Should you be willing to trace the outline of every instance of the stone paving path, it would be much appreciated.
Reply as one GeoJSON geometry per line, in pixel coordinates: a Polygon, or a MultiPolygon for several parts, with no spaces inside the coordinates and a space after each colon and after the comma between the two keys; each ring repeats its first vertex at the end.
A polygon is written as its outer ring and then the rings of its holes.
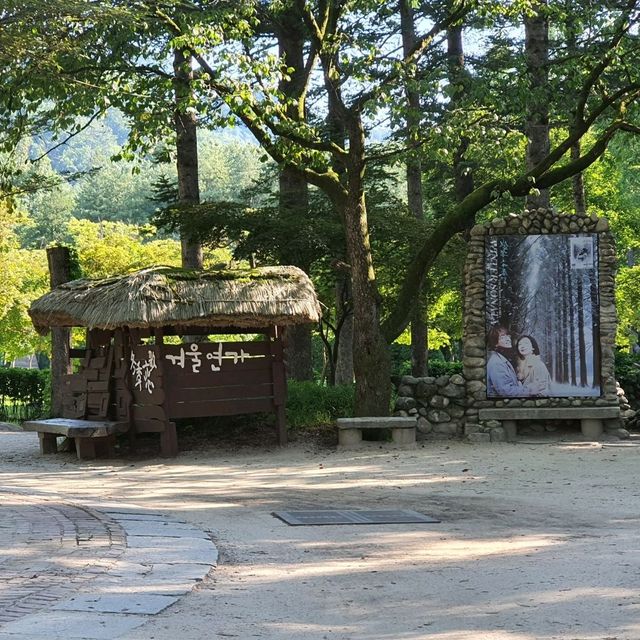
{"type": "Polygon", "coordinates": [[[217,550],[206,534],[189,524],[131,506],[71,504],[0,489],[0,640],[76,639],[89,640],[112,640],[146,623],[149,618],[170,606],[194,588],[217,563],[217,550]]]}

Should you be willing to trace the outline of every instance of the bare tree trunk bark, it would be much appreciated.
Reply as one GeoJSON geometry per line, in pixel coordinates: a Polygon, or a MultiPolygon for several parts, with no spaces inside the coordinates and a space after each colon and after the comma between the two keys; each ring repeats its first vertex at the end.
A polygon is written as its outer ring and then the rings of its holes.
{"type": "MultiPolygon", "coordinates": [[[[575,213],[581,215],[586,215],[586,194],[583,175],[582,173],[577,173],[572,178],[572,189],[575,213]]],[[[571,159],[574,160],[580,158],[581,148],[580,141],[571,147],[571,159]]]]}
{"type": "MultiPolygon", "coordinates": [[[[339,328],[339,335],[335,336],[337,343],[337,352],[335,356],[335,384],[352,384],[355,378],[354,365],[354,330],[351,270],[338,272],[336,283],[336,324],[339,328]]],[[[344,146],[346,135],[345,124],[340,115],[340,99],[339,88],[335,92],[328,92],[328,115],[327,122],[331,139],[339,145],[344,146]]],[[[334,170],[340,175],[345,175],[346,167],[334,162],[334,170]]]]}
{"type": "MultiPolygon", "coordinates": [[[[294,70],[280,82],[280,90],[288,98],[297,102],[288,106],[289,116],[295,120],[304,116],[304,103],[301,103],[304,86],[304,57],[305,31],[301,17],[294,11],[289,10],[279,15],[277,21],[277,33],[280,56],[284,58],[286,66],[294,70]]],[[[300,232],[304,234],[304,226],[309,206],[309,193],[307,181],[297,172],[287,167],[280,169],[279,182],[279,212],[282,219],[296,219],[300,232]]],[[[309,380],[313,379],[312,358],[312,328],[308,325],[296,325],[289,328],[289,340],[287,344],[288,377],[295,380],[309,380]]],[[[293,253],[283,256],[286,262],[309,272],[309,257],[293,253]]]]}
{"type": "MultiPolygon", "coordinates": [[[[336,321],[340,327],[338,336],[335,336],[337,343],[337,352],[335,356],[335,384],[349,384],[354,382],[354,340],[353,315],[352,311],[346,311],[344,307],[345,302],[342,299],[340,302],[336,301],[336,305],[341,305],[336,307],[336,321]],[[340,322],[341,317],[345,313],[349,314],[340,322]]],[[[351,296],[351,274],[343,276],[347,281],[340,279],[336,285],[351,296]]],[[[352,308],[352,300],[348,300],[349,308],[352,308]]]]}
{"type": "Polygon", "coordinates": [[[312,364],[312,352],[311,348],[312,326],[308,324],[289,326],[287,330],[289,337],[286,347],[287,371],[288,378],[301,381],[306,380],[311,380],[313,377],[312,364]]]}
{"type": "MultiPolygon", "coordinates": [[[[420,108],[420,97],[417,89],[408,83],[405,88],[405,92],[407,104],[407,143],[410,149],[406,164],[407,196],[408,206],[410,211],[416,219],[420,220],[424,219],[421,160],[417,150],[417,144],[419,140],[420,108]],[[414,144],[416,149],[412,150],[414,144]]],[[[412,375],[418,377],[426,376],[428,372],[428,328],[426,318],[427,310],[426,297],[422,291],[417,297],[417,302],[411,318],[411,353],[412,375]]],[[[400,0],[399,4],[403,50],[406,57],[417,43],[413,10],[409,0],[400,0]]]]}
{"type": "MultiPolygon", "coordinates": [[[[465,71],[465,64],[462,34],[462,28],[459,24],[448,28],[447,35],[448,75],[449,82],[455,89],[451,95],[452,109],[457,108],[466,91],[468,75],[465,71]]],[[[470,144],[469,136],[462,135],[458,146],[454,153],[453,159],[454,191],[456,202],[461,203],[475,188],[473,171],[466,160],[465,156],[470,144]]],[[[464,277],[460,277],[461,299],[465,299],[465,290],[464,277]]],[[[465,241],[469,242],[470,234],[470,227],[468,227],[464,234],[465,241]]]]}
{"type": "MultiPolygon", "coordinates": [[[[62,327],[54,327],[51,331],[52,348],[51,367],[51,411],[53,416],[57,417],[62,416],[63,402],[63,377],[71,373],[70,352],[70,328],[62,327]]],[[[52,289],[70,280],[71,276],[70,253],[68,247],[56,246],[47,248],[47,257],[50,276],[50,285],[52,289]]]]}
{"type": "MultiPolygon", "coordinates": [[[[533,168],[548,155],[550,148],[549,127],[548,90],[548,50],[549,46],[547,8],[547,0],[537,0],[532,7],[536,13],[531,16],[527,15],[524,20],[525,28],[525,58],[530,81],[529,101],[527,112],[526,132],[528,139],[526,158],[527,169],[533,168]]],[[[527,208],[550,207],[549,189],[540,189],[538,193],[529,194],[526,199],[527,208]]]]}
{"type": "Polygon", "coordinates": [[[351,272],[353,307],[353,354],[356,385],[355,394],[355,415],[360,416],[388,415],[390,409],[391,387],[391,370],[388,346],[382,334],[380,319],[380,296],[378,291],[373,267],[364,193],[365,152],[364,129],[360,114],[351,114],[347,125],[349,140],[349,157],[347,170],[349,187],[342,209],[345,226],[345,239],[351,272]]]}
{"type": "MultiPolygon", "coordinates": [[[[586,215],[586,194],[583,175],[581,171],[572,177],[572,190],[575,213],[579,215],[586,215]]],[[[568,55],[574,55],[577,51],[577,39],[581,31],[575,19],[575,14],[568,12],[566,16],[566,43],[568,55]]],[[[581,150],[581,144],[578,140],[571,148],[570,155],[572,160],[576,160],[580,158],[581,150]]]]}
{"type": "Polygon", "coordinates": [[[341,384],[352,384],[354,380],[353,345],[353,316],[351,308],[351,282],[350,275],[345,274],[338,279],[336,286],[336,323],[340,327],[338,337],[338,346],[335,367],[335,374],[334,381],[336,385],[341,384]],[[347,344],[348,348],[342,347],[343,343],[347,344]]]}
{"type": "Polygon", "coordinates": [[[350,198],[345,211],[345,227],[348,255],[352,268],[352,286],[354,313],[353,332],[353,350],[354,372],[356,382],[355,403],[355,416],[383,416],[389,414],[391,390],[390,361],[387,344],[382,335],[380,324],[379,307],[380,301],[373,276],[366,220],[364,196],[362,192],[358,200],[350,198]]]}
{"type": "MultiPolygon", "coordinates": [[[[456,108],[464,94],[468,78],[465,68],[464,50],[462,36],[462,26],[451,26],[447,32],[448,75],[450,84],[458,88],[452,93],[452,107],[456,108]]],[[[457,202],[462,202],[475,188],[473,172],[466,161],[465,156],[471,140],[463,134],[458,147],[455,151],[453,164],[455,196],[457,202]]]]}
{"type": "MultiPolygon", "coordinates": [[[[174,52],[174,89],[176,104],[174,115],[174,124],[176,135],[176,163],[178,178],[178,203],[182,205],[190,205],[199,204],[200,198],[198,172],[197,125],[196,113],[189,104],[192,98],[192,90],[193,72],[191,66],[192,56],[177,48],[174,52]]],[[[202,247],[200,242],[183,230],[181,234],[182,258],[182,267],[192,269],[201,269],[203,265],[202,247]]]]}
{"type": "MultiPolygon", "coordinates": [[[[290,379],[299,380],[309,380],[313,379],[312,360],[312,327],[308,325],[294,325],[288,328],[289,338],[286,347],[286,354],[288,365],[287,374],[290,379]]],[[[285,167],[281,172],[279,178],[279,206],[281,216],[298,218],[300,226],[304,225],[305,216],[308,209],[308,186],[305,180],[285,167]]],[[[309,265],[305,263],[303,256],[292,255],[284,257],[286,262],[308,271],[309,265]]]]}

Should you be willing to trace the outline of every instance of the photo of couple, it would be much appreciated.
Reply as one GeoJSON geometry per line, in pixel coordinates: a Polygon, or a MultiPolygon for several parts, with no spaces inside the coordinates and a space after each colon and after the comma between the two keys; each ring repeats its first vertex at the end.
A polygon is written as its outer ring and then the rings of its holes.
{"type": "Polygon", "coordinates": [[[488,344],[487,379],[487,396],[514,397],[532,396],[547,397],[551,395],[551,378],[547,367],[540,357],[540,352],[537,341],[531,336],[522,335],[514,342],[507,328],[498,324],[490,329],[487,340],[488,344]]]}
{"type": "Polygon", "coordinates": [[[508,235],[487,237],[485,247],[486,326],[487,367],[486,375],[487,397],[596,397],[601,394],[599,328],[598,248],[596,234],[533,234],[524,236],[508,235]]]}

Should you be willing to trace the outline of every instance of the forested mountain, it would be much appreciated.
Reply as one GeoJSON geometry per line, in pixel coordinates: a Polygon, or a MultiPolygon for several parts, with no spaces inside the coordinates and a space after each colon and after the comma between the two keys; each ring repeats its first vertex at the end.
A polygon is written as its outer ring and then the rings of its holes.
{"type": "MultiPolygon", "coordinates": [[[[30,144],[23,142],[23,155],[37,160],[31,170],[39,175],[64,176],[69,174],[84,173],[82,177],[69,183],[63,181],[54,189],[46,191],[37,190],[21,198],[19,203],[29,215],[31,223],[19,232],[24,247],[39,248],[52,242],[64,240],[66,225],[71,218],[86,219],[96,222],[108,221],[139,225],[148,224],[151,216],[160,205],[154,185],[162,178],[175,187],[176,181],[175,165],[167,154],[162,162],[151,154],[133,161],[115,161],[128,135],[126,124],[118,110],[109,110],[104,119],[97,120],[67,143],[44,155],[45,150],[54,146],[48,134],[32,139],[30,144]]],[[[235,136],[228,132],[214,132],[204,131],[200,140],[200,178],[203,199],[213,201],[241,201],[244,191],[258,178],[261,167],[255,144],[246,140],[246,136],[235,136]]]]}

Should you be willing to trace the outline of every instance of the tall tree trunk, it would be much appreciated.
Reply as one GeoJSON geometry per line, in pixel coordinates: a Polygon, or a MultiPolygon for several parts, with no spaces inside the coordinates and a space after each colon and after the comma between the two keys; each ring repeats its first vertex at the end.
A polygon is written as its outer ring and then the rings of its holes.
{"type": "MultiPolygon", "coordinates": [[[[586,215],[586,194],[583,175],[581,172],[572,176],[572,191],[575,213],[579,215],[586,215]]],[[[565,18],[566,22],[566,45],[568,55],[577,55],[577,40],[580,33],[580,28],[576,20],[576,15],[573,11],[568,11],[565,18]]],[[[571,148],[570,155],[572,160],[576,160],[580,158],[581,150],[581,144],[578,140],[571,148]]]]}
{"type": "MultiPolygon", "coordinates": [[[[572,189],[575,213],[579,215],[586,215],[586,194],[583,175],[582,173],[577,173],[572,178],[572,189]]],[[[579,141],[576,144],[572,146],[570,154],[573,161],[580,157],[581,149],[581,145],[579,141]]]]}
{"type": "Polygon", "coordinates": [[[357,416],[388,415],[391,395],[390,362],[388,347],[381,333],[379,310],[380,300],[374,280],[366,218],[366,206],[362,192],[357,200],[355,194],[350,196],[345,211],[345,231],[348,255],[352,268],[353,322],[353,359],[356,384],[355,403],[355,412],[357,416]]]}
{"type": "Polygon", "coordinates": [[[350,274],[341,274],[336,284],[336,323],[340,328],[336,337],[338,341],[336,358],[334,384],[352,384],[354,380],[353,347],[353,315],[351,307],[352,294],[351,289],[351,279],[350,274]],[[349,348],[340,348],[343,341],[347,344],[349,348]]]}
{"type": "MultiPolygon", "coordinates": [[[[348,384],[353,383],[355,377],[354,366],[354,326],[351,278],[351,271],[339,270],[336,281],[336,323],[339,333],[336,337],[337,349],[335,356],[335,384],[348,384]],[[346,309],[350,311],[345,316],[346,309]]],[[[334,91],[328,91],[328,108],[327,125],[331,140],[343,147],[347,136],[344,120],[341,116],[341,101],[340,90],[338,86],[334,91]]],[[[338,175],[345,176],[346,167],[334,161],[333,168],[338,175]]]]}
{"type": "MultiPolygon", "coordinates": [[[[70,329],[63,327],[53,327],[51,331],[52,350],[51,363],[51,411],[53,416],[57,417],[62,416],[63,402],[63,377],[72,373],[70,358],[70,329]]],[[[70,253],[68,247],[57,246],[46,249],[50,279],[50,285],[52,289],[70,280],[71,274],[70,253]]]]}
{"type": "MultiPolygon", "coordinates": [[[[464,66],[465,62],[462,35],[462,27],[458,25],[451,25],[447,31],[448,80],[451,86],[456,88],[451,95],[451,103],[452,109],[458,108],[459,104],[467,89],[468,77],[464,66]]],[[[456,202],[461,203],[475,189],[473,173],[466,160],[465,155],[470,145],[470,137],[462,135],[453,156],[454,194],[456,202]]],[[[464,300],[466,295],[464,277],[460,278],[461,299],[464,300]]],[[[470,236],[470,226],[465,230],[464,237],[468,243],[470,236]]]]}
{"type": "Polygon", "coordinates": [[[310,380],[313,378],[312,361],[312,326],[309,324],[301,324],[297,325],[292,325],[287,328],[286,355],[287,365],[287,378],[297,380],[310,380]]]}
{"type": "MultiPolygon", "coordinates": [[[[285,61],[286,66],[294,70],[288,76],[281,79],[279,89],[289,99],[295,102],[288,105],[288,115],[295,120],[304,118],[305,112],[302,96],[304,89],[304,56],[305,32],[302,18],[290,8],[276,16],[276,28],[280,55],[285,61]]],[[[309,193],[307,181],[298,173],[287,166],[280,169],[279,182],[279,214],[284,219],[296,219],[300,233],[304,233],[304,228],[309,206],[309,193]]],[[[309,380],[313,379],[312,360],[312,327],[308,325],[295,325],[288,329],[289,338],[287,344],[288,377],[297,380],[309,380]]],[[[309,257],[292,253],[284,256],[285,262],[309,271],[309,257]]]]}
{"type": "MultiPolygon", "coordinates": [[[[312,360],[312,327],[308,324],[290,326],[287,331],[288,337],[286,345],[287,369],[287,374],[290,379],[299,380],[309,380],[313,379],[312,360]]],[[[308,208],[308,186],[305,180],[288,168],[283,168],[280,173],[279,180],[279,201],[280,215],[287,218],[297,218],[302,229],[308,208]]],[[[285,256],[287,262],[308,271],[309,265],[303,261],[301,256],[285,256]]]]}
{"type": "MultiPolygon", "coordinates": [[[[173,66],[174,70],[174,91],[176,103],[174,114],[174,124],[176,135],[176,163],[178,179],[178,204],[183,205],[192,205],[199,204],[200,198],[198,172],[197,119],[194,111],[191,107],[193,74],[191,66],[192,58],[188,53],[181,49],[175,49],[174,54],[173,66]]],[[[200,242],[183,230],[181,234],[182,264],[183,268],[201,269],[203,265],[202,247],[200,242]]]]}
{"type": "MultiPolygon", "coordinates": [[[[447,43],[448,73],[449,83],[457,89],[452,94],[452,108],[457,108],[461,99],[464,95],[468,81],[468,75],[464,68],[465,62],[462,35],[462,29],[460,25],[450,27],[447,31],[447,43]]],[[[462,135],[459,145],[455,151],[453,163],[455,198],[458,203],[462,202],[475,188],[473,172],[466,161],[465,155],[470,145],[470,137],[462,135]]]]}
{"type": "MultiPolygon", "coordinates": [[[[534,15],[525,17],[525,59],[530,80],[529,99],[527,110],[526,132],[528,140],[526,159],[526,165],[529,170],[537,165],[549,153],[550,147],[549,130],[548,87],[548,50],[549,46],[547,8],[547,0],[537,0],[533,3],[534,15]]],[[[546,208],[550,207],[550,202],[548,189],[540,189],[538,194],[529,194],[526,199],[526,207],[531,208],[542,207],[546,208]]]]}
{"type": "MultiPolygon", "coordinates": [[[[405,88],[405,92],[407,104],[407,142],[410,149],[406,164],[407,196],[409,210],[417,220],[424,219],[422,181],[422,170],[420,157],[417,150],[417,145],[419,141],[420,109],[420,97],[416,87],[412,86],[409,81],[405,88]]],[[[417,302],[411,318],[411,353],[412,375],[419,377],[428,375],[428,328],[426,319],[427,307],[423,282],[422,290],[417,297],[417,302]]],[[[410,0],[400,0],[400,14],[403,51],[405,56],[409,55],[416,43],[415,22],[410,0]]]]}
{"type": "Polygon", "coordinates": [[[363,184],[365,165],[364,129],[360,115],[351,113],[347,128],[349,137],[348,192],[342,203],[342,211],[345,227],[345,238],[349,263],[351,267],[353,310],[353,356],[356,385],[355,396],[355,412],[357,416],[389,415],[391,388],[391,370],[388,346],[382,334],[380,320],[380,297],[377,287],[372,259],[363,184]]]}

